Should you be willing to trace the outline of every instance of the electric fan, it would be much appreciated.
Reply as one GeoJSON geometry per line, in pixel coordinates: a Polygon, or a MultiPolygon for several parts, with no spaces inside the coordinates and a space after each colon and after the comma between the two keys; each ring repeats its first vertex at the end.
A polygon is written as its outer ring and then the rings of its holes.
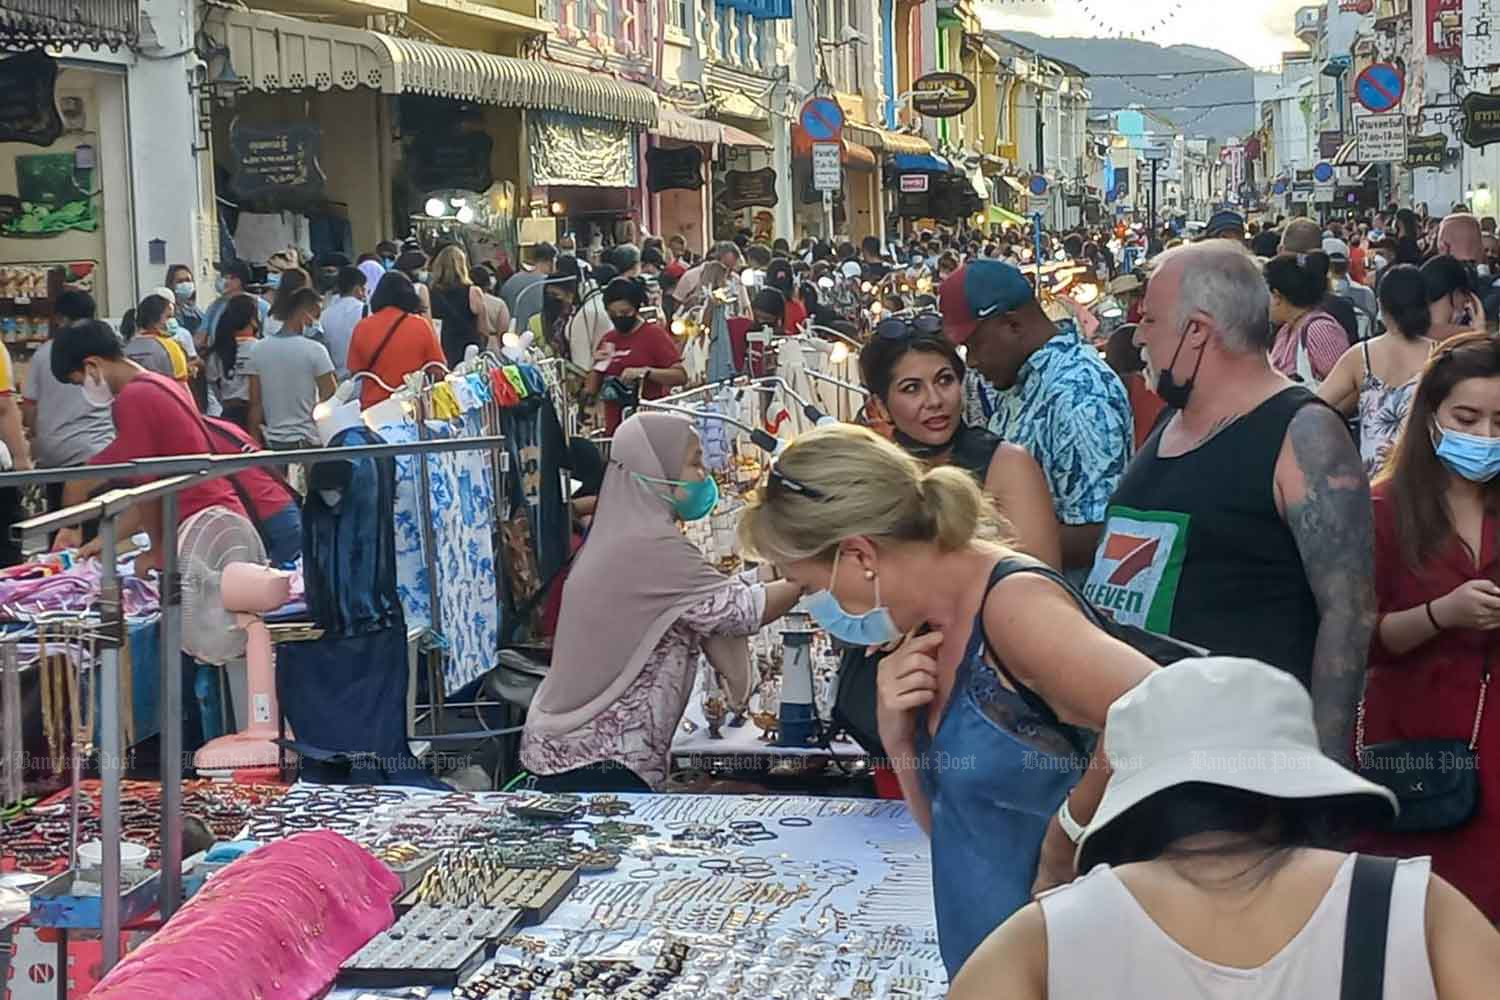
{"type": "Polygon", "coordinates": [[[220,666],[243,655],[248,662],[249,724],[245,731],[215,739],[197,751],[193,762],[199,770],[227,770],[274,766],[279,760],[273,653],[269,634],[260,615],[284,605],[290,593],[289,577],[264,565],[267,557],[261,539],[249,519],[219,507],[206,508],[181,525],[178,555],[182,578],[182,650],[202,662],[220,666]]]}

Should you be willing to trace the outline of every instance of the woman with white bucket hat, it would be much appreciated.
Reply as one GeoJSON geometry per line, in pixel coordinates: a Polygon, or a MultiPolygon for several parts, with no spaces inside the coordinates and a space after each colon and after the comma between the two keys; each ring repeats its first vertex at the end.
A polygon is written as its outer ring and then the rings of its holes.
{"type": "Polygon", "coordinates": [[[1496,997],[1500,974],[1500,937],[1468,899],[1431,871],[1429,858],[1393,861],[1325,849],[1343,832],[1390,820],[1397,807],[1392,793],[1354,774],[1320,753],[1308,692],[1291,676],[1253,660],[1214,657],[1185,660],[1151,675],[1111,705],[1103,739],[1113,772],[1102,800],[1078,845],[1080,879],[1043,895],[1008,920],[978,949],[953,982],[950,1000],[1029,1000],[1108,997],[1112,1000],[1317,998],[1321,1000],[1477,1000],[1496,997]]]}

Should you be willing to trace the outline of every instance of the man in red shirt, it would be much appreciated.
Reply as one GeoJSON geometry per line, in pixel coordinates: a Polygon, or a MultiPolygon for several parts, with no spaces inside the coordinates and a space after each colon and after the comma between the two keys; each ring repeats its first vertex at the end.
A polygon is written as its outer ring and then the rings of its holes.
{"type": "MultiPolygon", "coordinates": [[[[198,454],[212,450],[202,420],[190,394],[179,382],[148,370],[125,357],[119,338],[107,324],[96,320],[78,323],[59,332],[52,341],[51,369],[56,379],[82,386],[86,399],[97,406],[111,406],[116,432],[116,440],[90,460],[91,464],[104,465],[151,458],[198,454]]],[[[219,506],[245,517],[246,512],[229,480],[222,477],[185,488],[179,494],[179,523],[208,507],[219,506]]],[[[160,501],[136,505],[119,518],[120,537],[142,530],[152,537],[152,550],[137,559],[136,575],[161,566],[159,543],[160,501]]],[[[63,501],[65,507],[85,501],[101,481],[75,480],[65,485],[63,501]]],[[[77,527],[59,532],[54,548],[77,547],[81,541],[77,527]]]]}
{"type": "MultiPolygon", "coordinates": [[[[647,304],[647,293],[643,283],[635,279],[616,278],[605,288],[604,301],[613,326],[601,340],[594,357],[595,363],[585,388],[585,397],[592,400],[610,388],[605,383],[612,378],[638,389],[640,399],[655,399],[666,395],[669,389],[686,383],[687,377],[678,348],[668,332],[658,324],[643,321],[638,313],[647,304]]],[[[623,403],[610,390],[604,393],[606,433],[612,434],[623,418],[623,403]]]]}

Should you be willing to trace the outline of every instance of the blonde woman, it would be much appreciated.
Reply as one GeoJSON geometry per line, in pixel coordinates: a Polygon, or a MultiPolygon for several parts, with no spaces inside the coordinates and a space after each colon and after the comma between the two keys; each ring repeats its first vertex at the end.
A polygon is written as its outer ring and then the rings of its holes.
{"type": "Polygon", "coordinates": [[[940,947],[951,976],[991,930],[1028,902],[1034,889],[1050,887],[1073,878],[1073,837],[1092,814],[1108,776],[1102,761],[1089,768],[1088,739],[1077,728],[1101,730],[1109,704],[1153,671],[1153,662],[1094,626],[1063,579],[1001,541],[992,510],[969,472],[948,465],[928,468],[866,428],[842,425],[812,431],[790,444],[740,523],[741,544],[810,593],[805,606],[832,635],[852,645],[900,645],[880,662],[877,685],[879,734],[914,817],[931,836],[933,879],[940,947]]]}
{"type": "Polygon", "coordinates": [[[471,283],[468,259],[463,249],[454,244],[441,250],[433,259],[431,268],[430,295],[433,318],[441,323],[440,338],[447,365],[454,367],[463,362],[466,349],[472,344],[484,351],[489,330],[483,290],[471,283]]]}

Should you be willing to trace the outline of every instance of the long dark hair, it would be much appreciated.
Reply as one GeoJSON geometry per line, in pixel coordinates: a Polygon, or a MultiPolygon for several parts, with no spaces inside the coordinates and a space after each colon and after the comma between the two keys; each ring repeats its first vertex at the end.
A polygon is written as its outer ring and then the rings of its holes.
{"type": "MultiPolygon", "coordinates": [[[[1409,568],[1418,569],[1436,555],[1453,536],[1455,528],[1446,503],[1446,491],[1442,486],[1450,475],[1437,457],[1431,434],[1438,409],[1459,383],[1468,379],[1500,377],[1500,337],[1481,332],[1460,335],[1443,343],[1425,366],[1398,440],[1376,481],[1377,485],[1389,483],[1403,558],[1409,568]]],[[[1490,511],[1500,510],[1500,478],[1484,485],[1485,508],[1490,511]]]]}
{"type": "Polygon", "coordinates": [[[1264,268],[1264,276],[1270,289],[1278,293],[1293,306],[1304,309],[1316,306],[1328,292],[1329,257],[1319,251],[1304,253],[1283,253],[1268,261],[1264,268]]]}
{"type": "Polygon", "coordinates": [[[1200,782],[1190,782],[1171,787],[1140,802],[1086,840],[1080,853],[1078,870],[1083,873],[1100,863],[1116,866],[1168,857],[1183,859],[1258,851],[1263,854],[1262,879],[1275,871],[1293,848],[1305,847],[1336,848],[1349,834],[1389,818],[1390,806],[1374,795],[1354,795],[1302,800],[1280,799],[1241,789],[1200,782]],[[1197,850],[1180,846],[1183,839],[1205,833],[1228,833],[1244,838],[1237,844],[1197,850]]]}
{"type": "Polygon", "coordinates": [[[259,309],[256,299],[248,294],[239,294],[230,299],[218,320],[211,349],[219,360],[226,377],[234,370],[238,357],[237,334],[249,326],[258,325],[259,309]]]}
{"type": "Polygon", "coordinates": [[[573,305],[581,304],[581,277],[582,269],[575,255],[563,255],[556,259],[553,273],[545,279],[540,293],[543,297],[542,309],[543,321],[543,338],[551,338],[556,324],[561,316],[564,304],[548,291],[553,290],[573,295],[573,305]]]}

